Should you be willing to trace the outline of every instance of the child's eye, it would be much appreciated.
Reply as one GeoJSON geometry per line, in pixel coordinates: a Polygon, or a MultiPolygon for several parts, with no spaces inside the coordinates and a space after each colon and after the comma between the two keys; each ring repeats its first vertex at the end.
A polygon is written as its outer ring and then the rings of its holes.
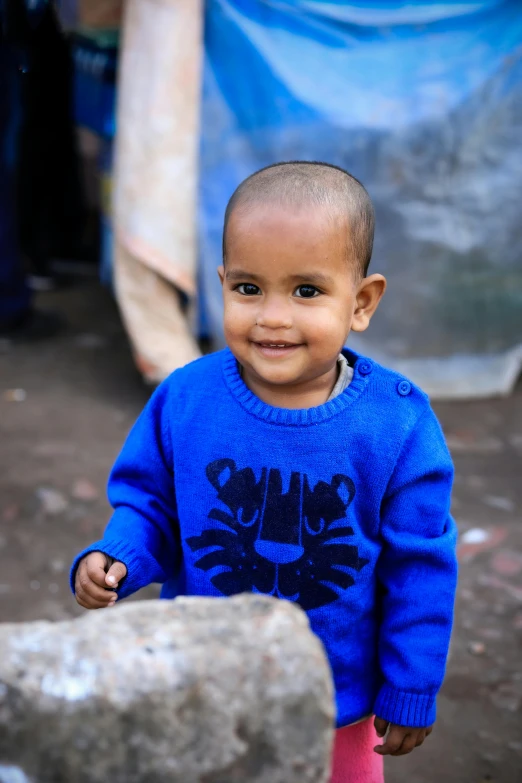
{"type": "Polygon", "coordinates": [[[299,298],[314,298],[318,296],[321,292],[315,286],[309,285],[300,285],[293,294],[299,298]]]}
{"type": "Polygon", "coordinates": [[[261,293],[260,288],[253,284],[246,283],[244,284],[239,284],[235,290],[242,294],[246,296],[255,296],[261,293]]]}

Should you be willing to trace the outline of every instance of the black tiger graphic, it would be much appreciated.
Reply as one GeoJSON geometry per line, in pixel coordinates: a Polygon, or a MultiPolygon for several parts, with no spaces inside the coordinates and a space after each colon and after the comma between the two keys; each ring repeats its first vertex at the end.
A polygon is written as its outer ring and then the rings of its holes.
{"type": "Polygon", "coordinates": [[[238,469],[232,459],[220,459],[207,465],[206,474],[224,508],[212,508],[208,517],[226,526],[204,530],[201,535],[188,538],[186,542],[194,553],[206,550],[194,565],[205,571],[216,570],[210,581],[226,596],[242,592],[259,592],[297,602],[306,610],[314,609],[335,601],[342,591],[353,585],[355,580],[351,572],[359,572],[369,561],[359,556],[357,547],[345,541],[355,534],[351,526],[341,523],[356,493],[353,481],[345,475],[336,474],[330,482],[320,481],[311,488],[307,474],[292,471],[288,490],[285,494],[280,470],[263,468],[258,481],[251,467],[238,469]]]}

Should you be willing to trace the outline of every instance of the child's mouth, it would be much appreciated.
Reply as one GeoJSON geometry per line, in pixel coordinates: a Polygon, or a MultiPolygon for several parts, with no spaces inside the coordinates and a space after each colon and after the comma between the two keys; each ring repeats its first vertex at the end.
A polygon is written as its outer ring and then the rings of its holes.
{"type": "Polygon", "coordinates": [[[272,342],[265,341],[261,342],[253,342],[253,344],[264,357],[273,358],[285,357],[289,355],[299,348],[301,344],[297,344],[282,342],[272,342]]]}

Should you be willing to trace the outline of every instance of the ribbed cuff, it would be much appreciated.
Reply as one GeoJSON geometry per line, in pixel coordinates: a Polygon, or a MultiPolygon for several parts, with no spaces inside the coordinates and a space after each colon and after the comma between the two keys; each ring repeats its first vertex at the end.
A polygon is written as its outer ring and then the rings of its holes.
{"type": "Polygon", "coordinates": [[[70,573],[70,586],[74,595],[75,591],[75,581],[76,571],[81,560],[91,552],[98,551],[123,563],[127,569],[127,574],[121,582],[117,592],[119,598],[123,598],[152,583],[164,581],[164,576],[154,558],[146,551],[139,552],[125,542],[110,540],[99,540],[82,551],[74,560],[70,573]]]}
{"type": "Polygon", "coordinates": [[[377,716],[394,724],[416,728],[422,728],[430,726],[436,721],[436,695],[418,694],[397,690],[386,684],[381,688],[376,701],[374,711],[377,716]]]}

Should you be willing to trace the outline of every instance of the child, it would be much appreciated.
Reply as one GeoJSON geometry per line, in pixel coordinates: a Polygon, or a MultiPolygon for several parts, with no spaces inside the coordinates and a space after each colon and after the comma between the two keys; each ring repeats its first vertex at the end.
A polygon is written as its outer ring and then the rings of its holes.
{"type": "Polygon", "coordinates": [[[224,299],[224,328],[228,348],[176,371],[157,389],[127,439],[109,480],[109,498],[115,510],[103,538],[77,556],[71,578],[78,602],[86,608],[103,608],[153,582],[163,583],[162,598],[173,598],[179,594],[225,596],[251,590],[300,603],[327,649],[336,685],[338,726],[332,780],[338,783],[377,783],[382,780],[382,756],[406,754],[425,740],[435,719],[435,698],[442,682],[450,636],[456,580],[455,527],[449,513],[453,467],[439,426],[425,395],[403,377],[344,347],[350,331],[365,331],[386,288],[381,274],[366,275],[373,244],[374,211],[363,185],[340,168],[318,163],[292,162],[270,166],[249,177],[233,194],[225,215],[221,277],[224,299]]]}

